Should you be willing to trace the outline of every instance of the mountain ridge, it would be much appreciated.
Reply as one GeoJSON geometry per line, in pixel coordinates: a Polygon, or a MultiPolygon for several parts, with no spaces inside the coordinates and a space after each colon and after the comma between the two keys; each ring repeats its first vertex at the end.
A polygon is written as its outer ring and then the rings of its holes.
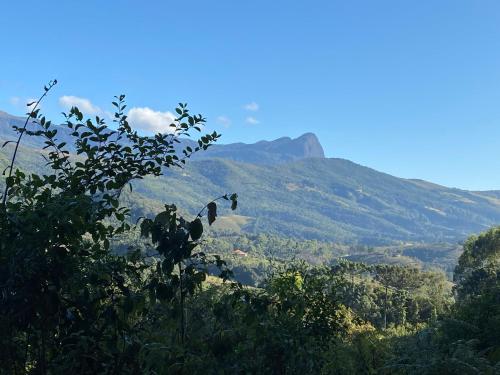
{"type": "Polygon", "coordinates": [[[243,143],[223,144],[215,144],[205,153],[201,154],[200,157],[205,158],[217,157],[224,158],[228,158],[232,160],[258,164],[270,164],[287,162],[307,158],[325,158],[324,150],[316,135],[312,133],[305,133],[297,138],[283,137],[270,141],[263,140],[250,144],[243,143]]]}
{"type": "MultiPolygon", "coordinates": [[[[216,143],[203,153],[192,157],[194,159],[218,157],[251,163],[266,164],[281,163],[304,158],[325,158],[324,150],[315,134],[308,132],[296,138],[284,137],[269,141],[264,140],[249,144],[240,142],[236,143],[222,144],[216,143]]],[[[0,110],[0,137],[4,139],[14,139],[16,134],[12,129],[12,125],[21,126],[25,123],[25,118],[8,114],[0,110]]],[[[71,138],[69,130],[64,127],[58,127],[59,132],[58,136],[67,144],[71,144],[71,138]]],[[[43,141],[35,139],[31,137],[24,137],[23,142],[32,147],[43,147],[43,141]]],[[[187,146],[196,146],[196,142],[187,138],[183,138],[178,146],[180,148],[187,146]]],[[[32,126],[31,122],[28,126],[32,126]]]]}

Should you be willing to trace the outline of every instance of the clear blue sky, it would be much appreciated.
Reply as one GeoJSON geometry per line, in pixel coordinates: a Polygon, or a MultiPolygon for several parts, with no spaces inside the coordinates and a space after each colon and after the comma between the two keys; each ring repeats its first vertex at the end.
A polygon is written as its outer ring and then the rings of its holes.
{"type": "Polygon", "coordinates": [[[126,93],[131,107],[137,107],[143,121],[152,121],[180,101],[187,102],[194,111],[205,114],[212,128],[223,133],[223,142],[248,142],[313,132],[318,135],[329,157],[342,157],[397,176],[424,179],[449,186],[473,189],[500,189],[500,2],[496,0],[366,1],[101,1],[86,1],[5,1],[0,7],[0,109],[16,114],[25,111],[20,104],[39,93],[45,82],[56,76],[60,82],[43,106],[44,111],[57,119],[62,105],[78,98],[87,100],[88,108],[105,113],[114,94],[126,93]]]}

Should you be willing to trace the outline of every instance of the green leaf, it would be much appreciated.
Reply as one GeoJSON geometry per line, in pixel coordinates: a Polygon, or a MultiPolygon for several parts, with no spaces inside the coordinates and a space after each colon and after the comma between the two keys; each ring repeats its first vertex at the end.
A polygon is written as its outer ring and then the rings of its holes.
{"type": "Polygon", "coordinates": [[[150,234],[153,227],[153,221],[150,219],[144,219],[142,222],[140,227],[141,231],[141,236],[144,237],[148,237],[150,234]]]}
{"type": "Polygon", "coordinates": [[[207,206],[208,213],[207,214],[209,225],[210,225],[216,220],[217,214],[217,206],[215,202],[210,202],[207,206]]]}
{"type": "Polygon", "coordinates": [[[200,219],[196,218],[195,220],[190,223],[189,230],[192,240],[195,241],[201,238],[201,236],[203,233],[203,225],[200,219]]]}
{"type": "Polygon", "coordinates": [[[231,209],[234,210],[237,208],[237,204],[238,204],[237,200],[238,196],[236,193],[233,193],[230,197],[231,203],[232,201],[231,205],[231,209]]]}
{"type": "Polygon", "coordinates": [[[170,223],[171,219],[171,217],[170,212],[166,211],[162,211],[164,212],[160,212],[155,218],[154,223],[157,225],[166,225],[170,223]]]}

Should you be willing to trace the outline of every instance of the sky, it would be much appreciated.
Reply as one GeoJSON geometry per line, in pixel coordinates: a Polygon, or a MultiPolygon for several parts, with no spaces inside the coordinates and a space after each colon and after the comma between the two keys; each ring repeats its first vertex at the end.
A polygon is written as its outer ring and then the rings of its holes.
{"type": "Polygon", "coordinates": [[[60,112],[75,104],[89,115],[109,116],[113,95],[126,94],[131,123],[142,131],[161,131],[170,120],[177,102],[187,102],[192,112],[203,114],[208,119],[207,131],[216,130],[222,134],[221,143],[243,142],[249,143],[312,132],[318,136],[328,157],[344,158],[399,177],[423,179],[451,187],[476,190],[500,189],[500,2],[496,0],[344,1],[237,1],[233,0],[167,1],[88,0],[84,1],[23,1],[4,1],[0,6],[0,110],[15,114],[24,114],[26,102],[40,94],[44,84],[56,77],[59,81],[42,105],[42,110],[54,121],[62,120],[60,112]]]}

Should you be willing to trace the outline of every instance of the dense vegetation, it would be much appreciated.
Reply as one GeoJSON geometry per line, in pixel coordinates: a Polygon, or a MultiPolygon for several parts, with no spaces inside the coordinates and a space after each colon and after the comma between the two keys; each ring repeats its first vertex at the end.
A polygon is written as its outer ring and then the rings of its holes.
{"type": "MultiPolygon", "coordinates": [[[[198,215],[189,217],[170,202],[152,216],[140,220],[137,225],[130,221],[130,198],[126,194],[134,180],[163,174],[166,168],[182,167],[192,154],[205,150],[220,136],[216,133],[203,135],[197,143],[182,150],[175,147],[178,137],[201,129],[204,117],[191,114],[183,103],[176,110],[178,115],[171,132],[148,137],[139,135],[129,127],[123,96],[116,99],[115,131],[108,128],[103,119],[85,119],[77,107],[70,110],[63,126],[71,131],[73,153],[57,137],[58,130],[34,109],[30,114],[38,128],[18,127],[18,146],[25,136],[41,137],[47,147],[46,157],[49,173],[29,174],[15,168],[16,155],[9,161],[0,214],[0,372],[7,374],[139,374],[205,373],[212,374],[358,374],[383,373],[392,374],[492,374],[500,372],[500,229],[493,229],[466,242],[451,284],[442,271],[424,270],[416,266],[368,264],[333,258],[329,252],[345,255],[349,248],[324,244],[317,241],[299,242],[271,236],[239,237],[236,242],[215,237],[203,242],[206,220],[210,226],[217,220],[220,203],[227,203],[228,209],[238,209],[237,194],[224,194],[200,208],[198,215]],[[231,255],[235,246],[247,252],[259,271],[258,278],[249,277],[250,286],[232,280],[232,271],[220,254],[231,255]],[[282,248],[293,249],[291,259],[282,248]],[[315,264],[302,260],[317,256],[315,264]],[[261,260],[272,255],[271,263],[261,260]]],[[[244,263],[233,260],[234,269],[242,278],[244,263]]],[[[248,258],[237,254],[234,259],[248,258]]]]}

